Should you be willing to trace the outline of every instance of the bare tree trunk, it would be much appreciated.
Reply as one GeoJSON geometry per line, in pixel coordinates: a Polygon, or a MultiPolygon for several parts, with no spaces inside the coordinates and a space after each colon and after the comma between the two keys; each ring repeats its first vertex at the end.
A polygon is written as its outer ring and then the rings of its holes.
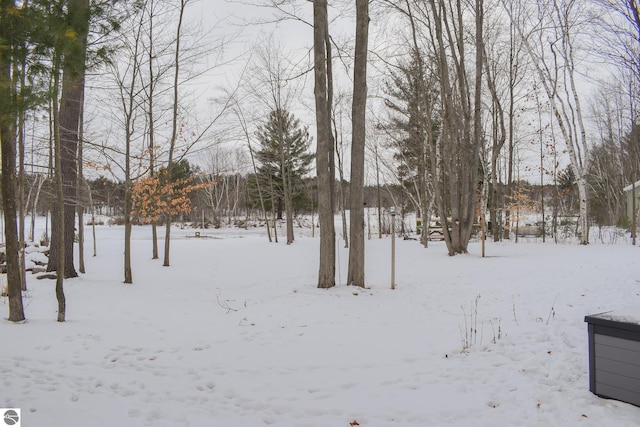
{"type": "Polygon", "coordinates": [[[236,112],[240,120],[244,135],[247,140],[247,144],[249,149],[250,156],[258,193],[261,209],[264,215],[265,219],[265,223],[267,231],[268,241],[272,243],[270,224],[267,211],[265,205],[262,187],[258,174],[258,170],[256,165],[254,151],[251,142],[251,140],[244,116],[240,110],[236,112]]]}
{"type": "Polygon", "coordinates": [[[274,239],[275,243],[278,243],[277,221],[276,208],[275,190],[273,185],[273,181],[271,176],[269,176],[269,188],[271,200],[271,215],[273,227],[273,231],[274,239]]]}
{"type": "Polygon", "coordinates": [[[89,17],[89,0],[73,0],[68,3],[71,24],[76,36],[73,49],[64,56],[62,91],[59,114],[60,140],[61,155],[60,164],[62,176],[62,187],[64,198],[64,211],[58,213],[64,216],[64,234],[57,233],[63,239],[63,245],[57,245],[58,248],[62,247],[65,252],[64,278],[78,277],[74,264],[74,248],[76,205],[77,162],[78,139],[84,90],[85,74],[85,63],[89,17]]]}
{"type": "MultiPolygon", "coordinates": [[[[180,61],[182,28],[184,15],[186,6],[189,0],[180,0],[179,15],[175,38],[176,48],[175,46],[174,67],[173,95],[172,122],[172,131],[168,156],[167,171],[167,182],[172,183],[173,158],[178,135],[178,114],[179,92],[180,61]]],[[[170,243],[172,220],[171,213],[165,215],[165,230],[164,257],[163,266],[170,266],[170,243]]]]}
{"type": "MultiPolygon", "coordinates": [[[[146,17],[143,11],[137,26],[134,27],[134,34],[132,42],[132,63],[127,72],[119,82],[122,107],[124,131],[125,154],[124,167],[124,283],[133,284],[133,268],[131,260],[131,234],[133,230],[132,216],[133,208],[133,183],[131,175],[131,145],[135,128],[135,118],[138,105],[136,94],[138,90],[137,83],[140,77],[142,62],[140,55],[143,25],[146,17]]],[[[149,139],[150,175],[153,176],[154,170],[154,130],[155,126],[153,114],[153,93],[154,89],[153,70],[151,74],[147,96],[149,124],[149,139]]],[[[154,253],[157,259],[157,232],[155,222],[152,226],[154,253]]],[[[152,0],[149,13],[149,26],[153,30],[153,2],[152,0]]],[[[150,31],[149,40],[150,46],[149,50],[153,53],[153,32],[150,31]]],[[[152,65],[152,58],[148,58],[152,65]]]]}
{"type": "MultiPolygon", "coordinates": [[[[629,136],[631,147],[631,166],[632,174],[631,172],[632,184],[631,195],[632,199],[631,208],[631,218],[632,240],[634,247],[637,243],[638,225],[638,217],[639,215],[637,203],[638,199],[637,193],[638,171],[640,168],[640,154],[638,151],[640,147],[640,125],[634,124],[633,123],[631,132],[629,136]]],[[[638,28],[640,33],[640,20],[639,22],[638,28]]]]}
{"type": "Polygon", "coordinates": [[[347,284],[361,287],[365,287],[365,279],[364,210],[364,172],[366,125],[367,73],[368,34],[369,20],[368,0],[356,0],[356,36],[354,70],[354,81],[352,115],[351,179],[350,194],[350,242],[347,284]]]}
{"type": "MultiPolygon", "coordinates": [[[[482,257],[485,257],[486,245],[486,209],[489,196],[489,181],[487,178],[487,166],[485,156],[483,156],[482,165],[483,176],[482,179],[482,184],[479,209],[480,213],[480,234],[482,253],[482,257]]],[[[494,236],[494,241],[496,241],[495,234],[497,234],[497,230],[495,229],[493,230],[494,236]]],[[[496,226],[496,222],[493,222],[494,226],[496,226]]]]}
{"type": "Polygon", "coordinates": [[[338,167],[338,174],[340,182],[339,184],[340,194],[340,206],[342,225],[342,234],[344,241],[344,248],[349,248],[349,238],[346,214],[347,198],[347,184],[344,178],[343,155],[342,157],[341,151],[343,147],[341,133],[338,137],[338,129],[336,121],[334,116],[333,124],[334,130],[334,139],[336,142],[335,146],[336,152],[336,156],[338,167]]]}
{"type": "Polygon", "coordinates": [[[0,50],[0,98],[2,102],[0,106],[0,149],[2,153],[2,160],[1,188],[3,197],[4,233],[6,246],[7,282],[9,305],[9,322],[19,322],[25,320],[21,286],[19,255],[19,244],[16,211],[17,188],[16,183],[16,142],[15,125],[16,119],[15,110],[16,104],[15,87],[11,80],[11,70],[13,33],[12,16],[11,10],[14,6],[14,0],[0,0],[0,39],[9,46],[0,50]]]}
{"type": "Polygon", "coordinates": [[[56,130],[54,155],[55,159],[55,177],[56,199],[57,215],[55,216],[56,226],[59,236],[56,242],[55,249],[57,253],[56,266],[56,281],[55,292],[58,305],[58,309],[57,322],[63,322],[66,320],[66,298],[64,292],[65,264],[66,252],[64,248],[65,242],[62,237],[65,236],[65,218],[63,214],[65,208],[64,201],[65,196],[64,191],[62,167],[62,145],[59,131],[56,130]]]}
{"type": "MultiPolygon", "coordinates": [[[[148,62],[149,84],[147,100],[148,104],[149,132],[149,168],[151,177],[155,176],[155,153],[156,149],[155,144],[155,108],[154,99],[156,82],[154,66],[154,59],[155,55],[154,44],[154,30],[155,4],[154,0],[150,0],[148,4],[149,14],[149,30],[148,62]]],[[[152,259],[159,259],[158,238],[157,224],[154,220],[151,224],[152,232],[152,259]]]]}
{"type": "Polygon", "coordinates": [[[79,142],[78,147],[78,173],[76,185],[76,198],[78,201],[77,207],[78,225],[78,236],[79,272],[83,274],[85,273],[84,251],[84,198],[82,198],[84,177],[83,176],[83,145],[84,127],[83,123],[84,115],[84,95],[81,109],[78,138],[79,142]]]}
{"type": "Polygon", "coordinates": [[[131,254],[131,236],[132,232],[131,213],[132,209],[131,194],[131,182],[129,178],[125,184],[126,188],[125,193],[125,200],[124,204],[125,216],[125,225],[124,248],[124,283],[129,284],[133,284],[131,254]]]}
{"type": "MultiPolygon", "coordinates": [[[[19,240],[19,256],[21,283],[21,290],[27,291],[25,272],[26,268],[25,261],[25,250],[26,246],[25,231],[25,203],[24,199],[25,195],[25,131],[24,127],[25,123],[25,108],[23,96],[26,84],[26,63],[24,58],[19,65],[20,71],[15,73],[16,76],[20,76],[19,89],[18,95],[20,99],[18,110],[18,156],[19,160],[18,171],[18,218],[19,222],[18,226],[19,240]]],[[[18,68],[18,64],[14,65],[18,68]]]]}
{"type": "Polygon", "coordinates": [[[91,208],[91,220],[92,228],[93,250],[93,257],[97,256],[97,252],[96,231],[96,227],[95,210],[92,197],[92,192],[90,187],[87,181],[85,179],[84,183],[87,188],[87,192],[89,200],[89,205],[91,208]]]}
{"type": "Polygon", "coordinates": [[[52,219],[52,236],[50,244],[50,249],[56,249],[50,252],[49,262],[47,267],[48,271],[57,271],[55,291],[58,304],[58,322],[64,322],[66,314],[66,299],[64,293],[64,274],[58,273],[64,269],[64,241],[61,236],[64,236],[64,220],[62,214],[64,210],[64,200],[63,183],[61,169],[61,150],[59,116],[59,85],[61,61],[61,52],[57,51],[54,54],[52,73],[52,98],[51,103],[52,131],[50,159],[50,173],[53,174],[52,178],[54,191],[56,196],[53,200],[51,214],[52,219]],[[56,254],[55,259],[53,258],[52,254],[56,254]],[[54,229],[58,230],[54,233],[54,229]]]}
{"type": "MultiPolygon", "coordinates": [[[[132,53],[131,60],[123,75],[116,67],[114,71],[116,76],[120,97],[121,108],[123,116],[122,122],[124,129],[123,137],[125,146],[124,173],[124,251],[123,269],[124,283],[129,284],[133,283],[131,252],[132,218],[133,205],[132,194],[133,184],[131,174],[131,146],[134,135],[134,127],[136,112],[139,104],[137,99],[138,85],[142,66],[140,55],[142,32],[144,22],[147,17],[141,11],[138,24],[133,28],[133,37],[130,48],[132,53]]],[[[153,148],[150,144],[149,148],[151,160],[151,176],[153,176],[153,148]]],[[[150,140],[153,140],[153,133],[154,123],[150,121],[149,126],[150,140]]],[[[152,26],[153,17],[149,17],[149,21],[152,26]]],[[[154,91],[149,88],[149,95],[154,91]]],[[[153,120],[153,114],[148,117],[153,120]]]]}
{"type": "MultiPolygon", "coordinates": [[[[484,45],[484,0],[475,0],[475,7],[476,18],[475,23],[475,42],[476,56],[474,105],[473,124],[474,122],[472,156],[470,160],[471,168],[466,176],[467,196],[470,200],[463,205],[467,210],[464,220],[467,228],[463,237],[466,241],[465,246],[467,245],[472,233],[475,220],[477,186],[477,182],[480,148],[483,142],[482,121],[482,89],[484,54],[485,50],[484,45]]],[[[484,206],[480,208],[484,211],[484,206]]]]}
{"type": "MultiPolygon", "coordinates": [[[[503,148],[506,141],[506,134],[504,112],[501,101],[498,95],[496,87],[495,75],[492,75],[486,51],[483,47],[484,53],[484,61],[487,84],[493,100],[493,105],[495,109],[494,132],[491,155],[492,203],[491,213],[490,216],[492,221],[494,242],[498,242],[501,236],[500,235],[496,212],[499,203],[498,196],[498,173],[497,168],[499,155],[503,148]]],[[[476,116],[476,120],[479,122],[480,118],[476,116]]],[[[482,129],[476,129],[479,133],[482,129]]]]}
{"type": "MultiPolygon", "coordinates": [[[[510,40],[509,53],[509,129],[508,150],[507,181],[505,193],[504,197],[506,205],[510,205],[509,200],[513,194],[513,175],[514,153],[515,114],[515,88],[517,76],[517,66],[515,42],[515,21],[513,15],[513,2],[510,1],[508,11],[510,18],[509,34],[510,40]]],[[[506,207],[505,212],[503,237],[510,240],[511,224],[511,210],[506,207]]]]}
{"type": "Polygon", "coordinates": [[[30,230],[29,234],[31,243],[35,241],[35,223],[36,209],[38,205],[42,187],[46,179],[43,175],[38,174],[36,175],[37,187],[35,197],[32,203],[31,210],[31,215],[30,230]]]}
{"type": "Polygon", "coordinates": [[[377,200],[378,232],[378,238],[382,240],[382,211],[380,175],[380,168],[379,163],[378,148],[376,144],[375,151],[376,177],[376,190],[377,200]]]}
{"type": "Polygon", "coordinates": [[[83,83],[78,81],[70,81],[68,75],[70,71],[65,67],[62,90],[62,98],[60,106],[60,122],[61,168],[63,184],[64,206],[63,216],[64,220],[64,234],[58,234],[62,237],[65,262],[63,272],[66,279],[78,276],[75,270],[73,252],[75,236],[76,199],[77,163],[78,132],[81,98],[82,100],[83,83]]]}
{"type": "Polygon", "coordinates": [[[274,242],[278,244],[278,235],[277,222],[277,218],[274,201],[273,196],[272,199],[271,221],[273,225],[273,230],[274,242]]]}
{"type": "MultiPolygon", "coordinates": [[[[287,166],[287,160],[289,156],[288,150],[288,146],[283,140],[279,147],[281,154],[281,165],[282,187],[286,219],[285,217],[286,225],[286,244],[289,245],[294,242],[293,219],[293,199],[291,187],[291,180],[290,176],[291,172],[287,166]]],[[[280,135],[283,136],[282,122],[283,118],[281,117],[278,121],[280,124],[280,135]]]]}
{"type": "Polygon", "coordinates": [[[436,4],[435,0],[429,0],[434,18],[436,39],[435,43],[440,81],[443,114],[442,129],[434,159],[437,183],[436,197],[443,228],[443,232],[449,255],[466,253],[474,222],[477,185],[477,173],[480,143],[482,139],[480,121],[482,65],[482,41],[483,7],[482,0],[476,0],[476,55],[475,104],[472,112],[471,105],[471,89],[469,88],[465,62],[463,18],[463,10],[461,1],[457,0],[448,13],[444,3],[436,4]],[[453,70],[449,71],[449,62],[454,63],[453,70]],[[447,52],[454,58],[451,62],[447,56],[447,52]],[[450,214],[451,222],[446,219],[450,214]],[[447,36],[447,45],[443,37],[447,36]]]}
{"type": "Polygon", "coordinates": [[[318,207],[320,230],[320,254],[318,288],[329,288],[335,286],[335,269],[336,265],[335,242],[335,234],[333,200],[334,172],[334,148],[330,122],[332,97],[331,67],[331,58],[328,28],[327,0],[313,0],[314,20],[314,91],[316,111],[317,133],[317,151],[316,156],[318,187],[318,207]]]}
{"type": "Polygon", "coordinates": [[[171,231],[172,219],[170,214],[165,214],[165,234],[164,251],[164,255],[163,266],[170,267],[170,260],[169,256],[170,250],[170,241],[171,231]]]}
{"type": "Polygon", "coordinates": [[[538,98],[538,93],[536,89],[536,101],[537,105],[538,125],[539,141],[540,149],[540,181],[541,195],[540,199],[541,203],[542,227],[542,238],[543,244],[546,240],[545,219],[544,187],[544,146],[542,128],[542,114],[540,102],[538,98]]]}
{"type": "Polygon", "coordinates": [[[631,231],[632,245],[636,246],[637,240],[638,214],[637,209],[636,182],[635,179],[632,183],[632,192],[631,190],[632,205],[631,214],[632,212],[631,223],[631,231]]]}
{"type": "Polygon", "coordinates": [[[53,127],[53,147],[52,170],[54,174],[54,186],[56,196],[52,211],[52,231],[55,225],[58,237],[54,241],[52,232],[51,248],[55,248],[56,257],[54,266],[50,255],[48,269],[57,270],[55,291],[58,304],[58,322],[64,322],[66,314],[66,299],[64,293],[64,274],[59,273],[64,270],[64,241],[62,237],[64,234],[64,221],[63,217],[64,205],[63,179],[61,169],[61,151],[58,98],[60,60],[61,56],[59,52],[54,55],[52,105],[53,127]]]}

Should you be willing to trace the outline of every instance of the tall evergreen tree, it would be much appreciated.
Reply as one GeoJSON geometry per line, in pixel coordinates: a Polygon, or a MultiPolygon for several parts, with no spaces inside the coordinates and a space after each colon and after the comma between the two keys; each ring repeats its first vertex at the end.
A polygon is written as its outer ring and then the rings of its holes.
{"type": "MultiPolygon", "coordinates": [[[[427,226],[431,212],[434,208],[432,161],[436,142],[440,129],[439,109],[440,103],[436,77],[424,67],[422,54],[412,49],[411,60],[397,64],[396,71],[392,72],[386,87],[385,105],[391,110],[388,133],[395,136],[392,141],[397,168],[397,175],[427,226]]],[[[427,245],[428,232],[426,228],[420,239],[423,245],[427,245]]]]}
{"type": "Polygon", "coordinates": [[[274,183],[272,198],[278,202],[278,217],[282,217],[282,206],[285,210],[287,229],[287,244],[291,244],[294,240],[293,227],[293,199],[305,189],[303,178],[309,171],[313,156],[308,150],[311,142],[311,138],[306,127],[301,126],[300,121],[294,115],[283,109],[275,109],[270,113],[266,122],[258,128],[257,135],[260,147],[255,156],[261,165],[257,171],[263,180],[274,183]]]}

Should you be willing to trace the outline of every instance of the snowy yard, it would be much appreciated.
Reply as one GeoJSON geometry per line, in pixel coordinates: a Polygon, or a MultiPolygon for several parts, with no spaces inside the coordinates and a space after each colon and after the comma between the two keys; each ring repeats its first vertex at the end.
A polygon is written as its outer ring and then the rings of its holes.
{"type": "MultiPolygon", "coordinates": [[[[390,290],[390,239],[366,241],[368,290],[344,286],[348,255],[339,240],[338,286],[328,290],[316,289],[318,238],[298,237],[293,245],[269,243],[261,231],[221,231],[217,239],[186,239],[193,231],[173,230],[171,267],[162,267],[162,260],[151,260],[150,228],[134,228],[133,285],[122,284],[123,228],[103,226],[98,228],[98,257],[87,256],[87,274],[66,282],[67,323],[57,323],[54,281],[29,278],[25,304],[28,321],[22,325],[0,321],[0,406],[22,408],[22,427],[203,426],[247,427],[272,426],[346,427],[427,426],[638,426],[640,407],[596,397],[588,391],[588,338],[584,315],[620,309],[640,319],[640,248],[625,243],[582,246],[525,240],[517,244],[487,242],[486,257],[481,259],[479,243],[471,243],[469,255],[448,257],[443,242],[432,242],[427,250],[412,240],[397,240],[396,289],[390,290]]],[[[7,298],[2,298],[3,318],[8,316],[7,298]]]]}

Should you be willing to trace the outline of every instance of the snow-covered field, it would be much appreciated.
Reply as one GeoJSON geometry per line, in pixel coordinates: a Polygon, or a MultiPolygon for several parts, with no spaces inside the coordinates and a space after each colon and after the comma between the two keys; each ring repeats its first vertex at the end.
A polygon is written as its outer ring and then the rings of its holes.
{"type": "MultiPolygon", "coordinates": [[[[637,426],[640,422],[640,407],[596,397],[588,391],[588,356],[586,315],[615,309],[640,319],[640,248],[627,244],[555,244],[523,239],[517,244],[487,242],[485,258],[480,257],[480,243],[471,243],[469,255],[448,257],[443,242],[433,242],[427,250],[412,240],[397,240],[396,289],[390,290],[390,238],[367,240],[367,290],[345,286],[348,254],[339,240],[338,286],[328,290],[316,289],[319,239],[299,236],[293,245],[269,243],[263,232],[223,232],[215,239],[186,239],[193,231],[174,229],[171,247],[171,267],[162,267],[161,260],[151,260],[150,228],[134,228],[134,285],[122,284],[123,228],[103,226],[98,228],[97,257],[91,257],[91,238],[88,232],[87,273],[65,283],[68,322],[57,324],[54,281],[29,279],[25,302],[28,321],[19,325],[0,320],[0,406],[21,408],[23,427],[180,426],[292,426],[329,427],[368,426],[637,426]]],[[[0,308],[8,316],[7,299],[2,297],[0,308]]]]}

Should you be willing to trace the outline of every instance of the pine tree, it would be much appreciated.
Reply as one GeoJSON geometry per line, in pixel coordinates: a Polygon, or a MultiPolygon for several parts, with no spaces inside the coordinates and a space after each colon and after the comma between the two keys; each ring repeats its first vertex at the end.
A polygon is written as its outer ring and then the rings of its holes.
{"type": "Polygon", "coordinates": [[[256,157],[260,164],[258,171],[261,179],[272,184],[268,186],[272,191],[271,197],[277,205],[278,217],[282,218],[283,207],[286,215],[287,233],[287,244],[291,244],[294,240],[293,229],[293,202],[295,197],[305,190],[303,178],[309,171],[313,156],[309,151],[311,139],[307,127],[303,127],[294,115],[283,109],[275,109],[270,113],[266,122],[259,127],[256,135],[261,148],[256,152],[256,157]]]}
{"type": "MultiPolygon", "coordinates": [[[[440,130],[440,121],[437,115],[441,105],[435,76],[424,67],[422,55],[414,50],[409,61],[404,61],[398,64],[386,86],[386,95],[385,104],[391,111],[387,132],[396,136],[393,141],[394,158],[397,163],[397,176],[424,221],[428,224],[430,216],[434,208],[433,181],[433,155],[440,130]]],[[[421,235],[423,245],[427,245],[428,231],[421,235]]]]}

